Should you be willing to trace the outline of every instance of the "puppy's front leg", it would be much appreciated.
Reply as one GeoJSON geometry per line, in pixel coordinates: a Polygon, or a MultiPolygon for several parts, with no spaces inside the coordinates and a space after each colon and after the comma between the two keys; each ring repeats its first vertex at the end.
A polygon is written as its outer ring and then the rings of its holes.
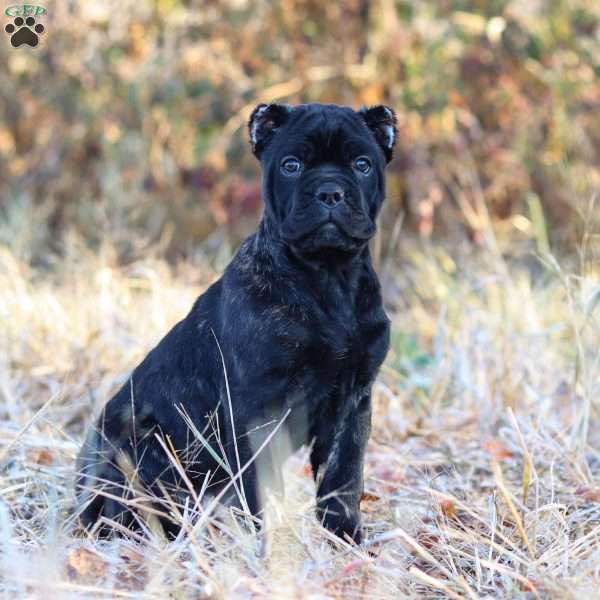
{"type": "Polygon", "coordinates": [[[360,501],[363,491],[363,469],[364,455],[371,427],[371,403],[370,394],[365,394],[356,405],[352,406],[344,416],[336,425],[334,431],[325,427],[321,427],[314,444],[311,460],[317,484],[317,514],[323,525],[340,537],[349,536],[358,544],[362,541],[360,510],[360,501]]]}

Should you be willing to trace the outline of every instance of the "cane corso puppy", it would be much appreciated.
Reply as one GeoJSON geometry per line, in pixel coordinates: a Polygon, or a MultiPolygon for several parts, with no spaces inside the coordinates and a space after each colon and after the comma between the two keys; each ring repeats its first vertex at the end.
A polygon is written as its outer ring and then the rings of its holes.
{"type": "Polygon", "coordinates": [[[308,445],[317,489],[317,515],[325,527],[360,544],[362,537],[359,505],[363,489],[363,459],[370,430],[372,384],[389,347],[389,327],[368,246],[385,193],[384,168],[391,158],[396,136],[394,111],[383,105],[357,111],[347,107],[315,104],[299,105],[260,104],[248,121],[252,151],[261,162],[264,214],[257,231],[245,241],[221,277],[195,303],[190,313],[176,325],[137,367],[121,390],[107,403],[85,443],[78,460],[77,492],[84,526],[111,520],[126,528],[138,528],[145,512],[162,515],[159,520],[171,535],[179,530],[177,513],[192,508],[200,495],[235,504],[260,520],[265,487],[280,489],[282,460],[301,445],[308,445]],[[140,490],[154,498],[143,503],[140,490]]]}

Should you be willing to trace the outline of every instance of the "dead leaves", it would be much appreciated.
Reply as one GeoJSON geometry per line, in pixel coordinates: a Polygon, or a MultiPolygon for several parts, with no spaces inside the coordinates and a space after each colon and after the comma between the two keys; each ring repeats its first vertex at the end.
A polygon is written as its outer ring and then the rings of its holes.
{"type": "Polygon", "coordinates": [[[493,459],[499,462],[507,460],[513,457],[513,453],[499,440],[495,439],[490,439],[483,444],[484,449],[491,457],[493,459]]]}
{"type": "Polygon", "coordinates": [[[47,449],[43,448],[39,448],[31,452],[30,459],[33,463],[40,465],[46,466],[50,466],[54,464],[55,458],[53,454],[47,449]]]}
{"type": "Polygon", "coordinates": [[[440,511],[444,516],[455,520],[458,516],[457,509],[455,503],[451,499],[447,498],[439,499],[439,507],[440,511]]]}
{"type": "Polygon", "coordinates": [[[587,502],[600,502],[600,493],[597,487],[596,487],[583,484],[578,486],[575,490],[575,494],[580,497],[587,502]]]}
{"type": "Polygon", "coordinates": [[[378,494],[372,492],[366,491],[362,493],[362,495],[360,500],[361,504],[365,502],[376,502],[382,499],[381,498],[378,494]]]}
{"type": "Polygon", "coordinates": [[[373,492],[365,491],[362,495],[360,501],[360,508],[362,512],[369,513],[375,512],[380,508],[376,505],[381,501],[381,496],[373,492]]]}
{"type": "Polygon", "coordinates": [[[85,548],[77,548],[70,553],[65,564],[67,577],[73,581],[97,581],[105,578],[107,570],[107,563],[100,555],[85,548]]]}
{"type": "Polygon", "coordinates": [[[118,555],[114,561],[96,552],[84,547],[75,548],[69,554],[65,563],[65,570],[67,578],[74,583],[85,584],[98,584],[111,578],[115,579],[118,587],[122,589],[137,590],[142,589],[148,578],[148,571],[144,554],[136,548],[122,545],[119,549],[118,555]]]}

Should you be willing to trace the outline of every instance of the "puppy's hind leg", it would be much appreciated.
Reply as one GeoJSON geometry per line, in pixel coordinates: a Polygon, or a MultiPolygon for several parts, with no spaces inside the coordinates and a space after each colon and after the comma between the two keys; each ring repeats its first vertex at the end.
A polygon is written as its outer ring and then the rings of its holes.
{"type": "MultiPolygon", "coordinates": [[[[106,449],[106,443],[102,438],[102,434],[95,428],[91,428],[77,459],[76,466],[76,493],[77,501],[76,508],[81,523],[85,529],[92,530],[101,519],[115,521],[129,530],[135,525],[135,517],[126,504],[131,493],[125,477],[122,473],[113,463],[114,452],[106,449]]],[[[101,525],[97,527],[99,533],[104,536],[109,535],[109,528],[101,525]]]]}

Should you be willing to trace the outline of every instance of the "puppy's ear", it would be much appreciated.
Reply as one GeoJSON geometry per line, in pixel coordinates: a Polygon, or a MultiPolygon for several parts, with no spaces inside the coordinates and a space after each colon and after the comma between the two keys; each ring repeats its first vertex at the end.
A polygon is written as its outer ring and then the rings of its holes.
{"type": "Polygon", "coordinates": [[[252,113],[249,120],[248,125],[252,150],[256,157],[260,159],[260,155],[272,137],[276,130],[282,126],[288,118],[292,109],[288,105],[278,104],[259,104],[252,113]]]}
{"type": "Polygon", "coordinates": [[[384,152],[387,162],[391,160],[396,139],[397,132],[396,125],[397,121],[395,113],[391,108],[383,105],[378,105],[370,108],[363,108],[359,111],[359,115],[363,118],[366,124],[373,132],[377,141],[382,148],[384,152]]]}

